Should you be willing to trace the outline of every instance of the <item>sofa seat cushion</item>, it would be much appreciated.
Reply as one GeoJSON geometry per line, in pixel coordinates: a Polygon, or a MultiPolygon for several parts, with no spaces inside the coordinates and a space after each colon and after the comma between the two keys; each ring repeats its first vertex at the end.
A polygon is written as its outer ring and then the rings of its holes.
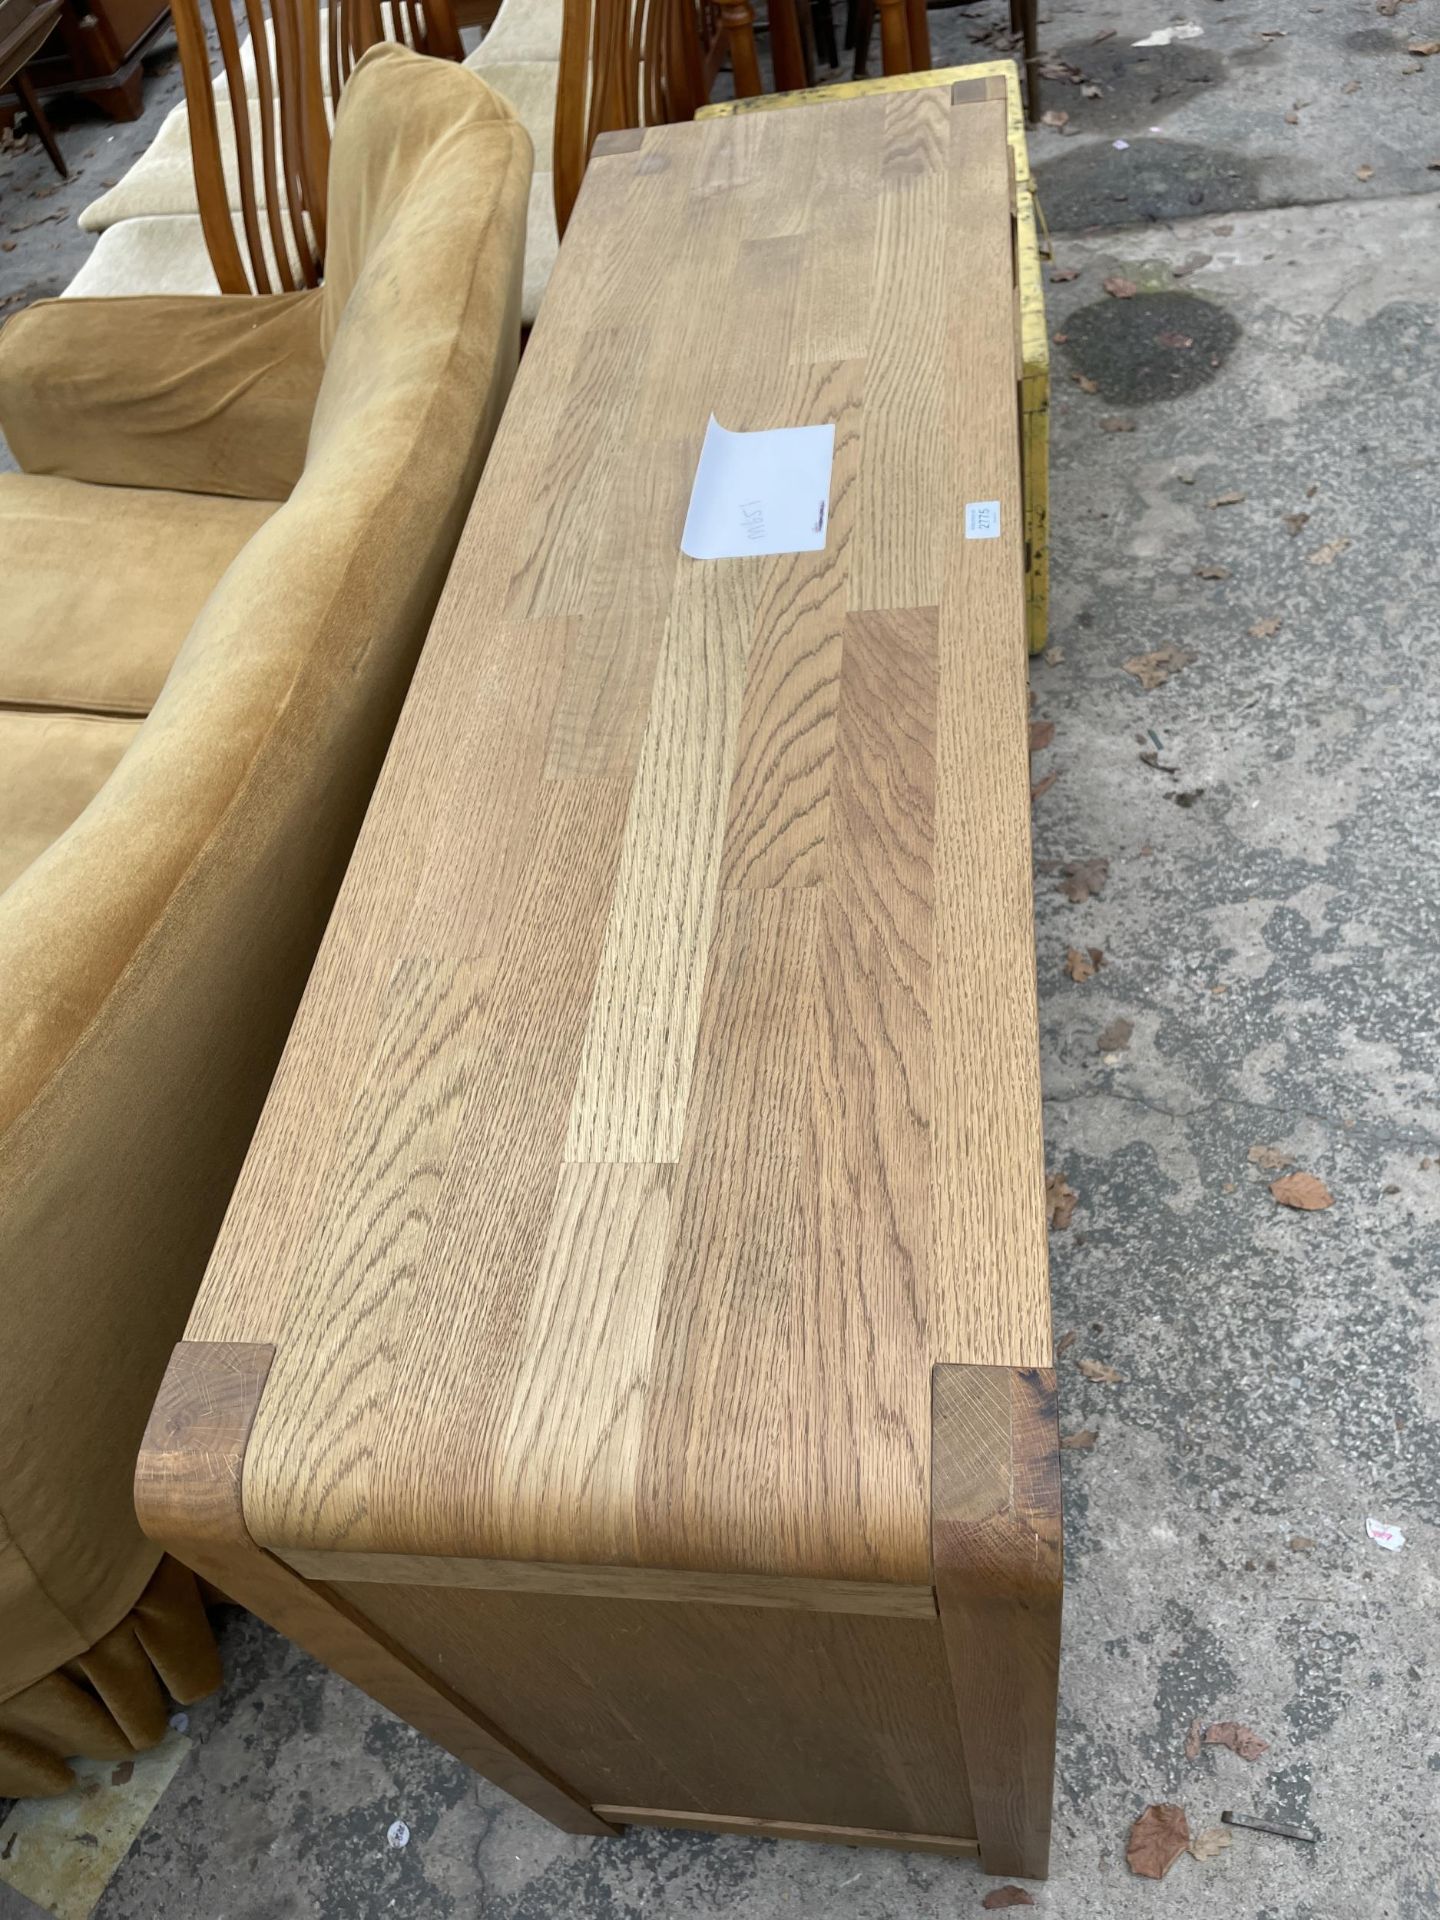
{"type": "MultiPolygon", "coordinates": [[[[212,267],[200,217],[195,213],[122,218],[101,233],[91,254],[60,297],[107,297],[137,294],[216,294],[221,290],[212,267]]],[[[261,231],[272,290],[281,290],[268,225],[262,222],[261,231]]],[[[297,288],[302,283],[293,252],[291,262],[297,288]]],[[[249,264],[248,243],[240,235],[242,258],[249,264]]]]}
{"type": "Polygon", "coordinates": [[[74,822],[107,781],[142,725],[140,719],[95,715],[14,711],[0,707],[0,894],[7,888],[74,822]]]}
{"type": "MultiPolygon", "coordinates": [[[[83,231],[100,233],[120,221],[145,216],[199,214],[189,135],[188,108],[183,101],[167,115],[153,141],[115,185],[81,210],[77,223],[83,231]]],[[[229,206],[240,209],[240,179],[232,117],[228,101],[218,108],[217,125],[229,206]]],[[[252,151],[258,157],[261,151],[261,117],[258,102],[248,102],[252,151]]],[[[265,205],[264,178],[257,180],[261,206],[265,205]]]]}
{"type": "Polygon", "coordinates": [[[137,716],[148,713],[199,611],[236,554],[276,509],[273,503],[156,490],[91,486],[71,479],[27,474],[0,474],[0,569],[6,580],[5,619],[0,625],[0,708],[20,707],[137,716]]]}

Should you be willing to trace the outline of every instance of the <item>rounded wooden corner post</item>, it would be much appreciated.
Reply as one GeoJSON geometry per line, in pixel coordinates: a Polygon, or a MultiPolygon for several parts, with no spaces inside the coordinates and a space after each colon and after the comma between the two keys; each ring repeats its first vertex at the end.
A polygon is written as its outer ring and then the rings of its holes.
{"type": "Polygon", "coordinates": [[[143,1532],[177,1559],[391,1711],[555,1826],[572,1833],[609,1836],[617,1832],[571,1788],[513,1745],[507,1737],[324,1584],[303,1579],[252,1539],[245,1526],[241,1496],[245,1452],[275,1351],[268,1344],[181,1342],[174,1350],[141,1445],[135,1481],[136,1510],[143,1532]]]}
{"type": "Polygon", "coordinates": [[[936,1595],[969,1782],[982,1864],[987,1873],[1042,1878],[1048,1875],[1053,1793],[1062,1588],[1062,1536],[1056,1384],[1053,1370],[941,1364],[932,1372],[932,1553],[936,1595]]]}

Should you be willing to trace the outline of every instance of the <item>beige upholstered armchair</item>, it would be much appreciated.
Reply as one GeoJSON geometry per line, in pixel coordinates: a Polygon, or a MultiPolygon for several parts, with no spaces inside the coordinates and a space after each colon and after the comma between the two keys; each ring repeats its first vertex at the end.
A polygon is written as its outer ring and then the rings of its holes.
{"type": "Polygon", "coordinates": [[[70,1755],[123,1756],[164,1732],[167,1688],[183,1701],[216,1684],[217,1660],[191,1576],[144,1540],[133,1516],[131,1481],[144,1422],[193,1298],[412,673],[515,368],[531,144],[510,108],[473,73],[387,45],[365,55],[344,92],[331,158],[326,282],[318,290],[275,296],[50,301],[20,314],[0,334],[0,421],[23,471],[0,476],[0,889],[0,1289],[0,1795],[63,1790],[70,1755]]]}

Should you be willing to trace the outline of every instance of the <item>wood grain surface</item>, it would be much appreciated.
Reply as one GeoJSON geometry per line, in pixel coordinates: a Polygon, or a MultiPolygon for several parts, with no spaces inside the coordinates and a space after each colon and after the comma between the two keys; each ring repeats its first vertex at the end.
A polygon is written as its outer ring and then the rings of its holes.
{"type": "Polygon", "coordinates": [[[933,1376],[933,1512],[935,1581],[984,1871],[1044,1878],[1049,1868],[1062,1600],[1061,1496],[1055,1375],[1051,1370],[939,1365],[933,1376]]]}
{"type": "MultiPolygon", "coordinates": [[[[190,1329],[193,1340],[265,1342],[276,1354],[245,1465],[245,1523],[265,1547],[921,1586],[930,1584],[930,1372],[937,1362],[1028,1368],[1050,1362],[1030,880],[1014,264],[1004,106],[938,90],[654,130],[594,157],[377,791],[190,1329]],[[678,537],[710,412],[732,429],[835,422],[830,541],[824,553],[703,563],[681,557],[678,537]],[[998,502],[1000,538],[964,538],[969,501],[998,502]]],[[[634,1805],[677,1805],[659,1783],[634,1805]]]]}
{"type": "Polygon", "coordinates": [[[562,1781],[534,1762],[443,1681],[422,1670],[406,1651],[353,1613],[333,1589],[307,1583],[253,1542],[244,1525],[241,1496],[248,1444],[274,1355],[266,1346],[181,1342],[175,1349],[142,1442],[135,1481],[136,1512],[145,1531],[228,1597],[248,1607],[366,1693],[546,1819],[569,1832],[603,1836],[615,1831],[562,1781]]]}

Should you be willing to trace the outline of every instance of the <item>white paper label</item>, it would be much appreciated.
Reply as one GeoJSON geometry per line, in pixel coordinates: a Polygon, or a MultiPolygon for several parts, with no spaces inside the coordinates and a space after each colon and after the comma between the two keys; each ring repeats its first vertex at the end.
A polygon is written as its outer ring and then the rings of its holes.
{"type": "Polygon", "coordinates": [[[828,538],[829,495],[835,433],[834,424],[734,432],[721,427],[712,414],[701,451],[681,542],[682,552],[692,558],[707,559],[822,551],[828,538]]]}
{"type": "Polygon", "coordinates": [[[996,501],[968,502],[965,511],[965,538],[970,539],[986,539],[1000,537],[1000,503],[996,501]]]}

